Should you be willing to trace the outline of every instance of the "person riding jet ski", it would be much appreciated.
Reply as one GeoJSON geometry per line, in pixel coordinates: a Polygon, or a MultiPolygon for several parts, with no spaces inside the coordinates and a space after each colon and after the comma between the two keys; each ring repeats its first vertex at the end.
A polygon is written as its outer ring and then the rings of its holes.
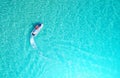
{"type": "Polygon", "coordinates": [[[33,36],[35,36],[39,33],[43,26],[43,24],[37,24],[33,30],[31,34],[33,36]]]}

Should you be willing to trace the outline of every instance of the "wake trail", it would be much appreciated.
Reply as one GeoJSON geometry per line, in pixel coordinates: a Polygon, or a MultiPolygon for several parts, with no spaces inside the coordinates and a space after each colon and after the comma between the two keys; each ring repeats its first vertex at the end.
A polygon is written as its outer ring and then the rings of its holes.
{"type": "Polygon", "coordinates": [[[33,35],[32,37],[31,35],[30,40],[31,46],[36,49],[37,49],[36,43],[35,43],[33,35]]]}

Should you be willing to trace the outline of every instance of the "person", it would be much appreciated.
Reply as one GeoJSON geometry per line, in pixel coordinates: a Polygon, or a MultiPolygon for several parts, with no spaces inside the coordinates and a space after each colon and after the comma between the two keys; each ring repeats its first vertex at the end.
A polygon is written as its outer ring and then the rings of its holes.
{"type": "Polygon", "coordinates": [[[36,29],[40,28],[39,27],[38,24],[35,28],[36,29]]]}

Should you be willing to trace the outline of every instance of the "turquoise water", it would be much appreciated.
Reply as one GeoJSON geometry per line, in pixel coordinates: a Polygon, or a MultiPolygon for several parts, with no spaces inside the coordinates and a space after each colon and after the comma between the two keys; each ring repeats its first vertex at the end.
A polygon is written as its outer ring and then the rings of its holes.
{"type": "Polygon", "coordinates": [[[6,0],[1,0],[0,3],[0,78],[119,78],[120,66],[120,50],[119,52],[120,46],[120,1],[118,0],[62,0],[6,0]],[[37,22],[43,22],[44,26],[40,33],[35,39],[38,49],[33,49],[30,44],[29,40],[30,38],[30,34],[33,28],[33,24],[37,22]]]}

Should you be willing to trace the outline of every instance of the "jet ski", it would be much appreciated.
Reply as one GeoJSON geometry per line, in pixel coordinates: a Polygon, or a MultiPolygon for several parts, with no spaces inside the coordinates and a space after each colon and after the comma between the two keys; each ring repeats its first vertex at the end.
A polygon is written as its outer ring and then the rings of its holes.
{"type": "Polygon", "coordinates": [[[35,35],[36,37],[38,33],[39,33],[43,26],[43,24],[37,24],[31,33],[31,36],[35,37],[35,35]]]}

